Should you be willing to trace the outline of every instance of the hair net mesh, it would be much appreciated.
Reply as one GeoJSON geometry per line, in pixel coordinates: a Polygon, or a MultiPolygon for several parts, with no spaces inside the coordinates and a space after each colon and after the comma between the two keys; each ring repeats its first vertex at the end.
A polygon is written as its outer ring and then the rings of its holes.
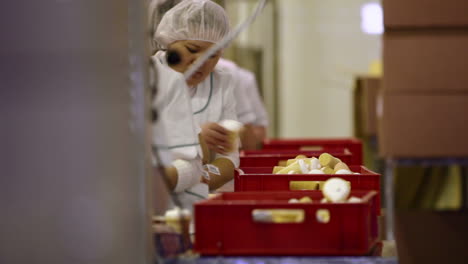
{"type": "Polygon", "coordinates": [[[160,47],[164,49],[170,44],[179,40],[200,40],[215,43],[219,41],[229,33],[229,21],[225,11],[221,6],[209,0],[184,0],[171,9],[164,15],[157,28],[155,35],[155,40],[160,47]]]}

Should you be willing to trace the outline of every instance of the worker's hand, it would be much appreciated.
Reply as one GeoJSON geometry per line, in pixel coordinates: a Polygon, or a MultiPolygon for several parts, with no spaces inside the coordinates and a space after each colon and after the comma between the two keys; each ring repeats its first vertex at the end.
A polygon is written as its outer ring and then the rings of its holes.
{"type": "Polygon", "coordinates": [[[210,149],[220,154],[227,154],[226,150],[230,148],[229,136],[229,131],[216,123],[212,122],[213,123],[206,123],[201,126],[202,130],[201,134],[209,149],[210,149]]]}

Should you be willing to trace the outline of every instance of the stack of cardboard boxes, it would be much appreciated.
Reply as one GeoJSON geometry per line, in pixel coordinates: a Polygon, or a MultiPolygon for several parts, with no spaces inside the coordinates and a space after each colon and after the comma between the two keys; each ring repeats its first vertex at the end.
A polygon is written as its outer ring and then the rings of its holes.
{"type": "MultiPolygon", "coordinates": [[[[382,88],[377,101],[378,135],[380,154],[386,158],[468,158],[468,0],[383,0],[385,26],[383,64],[384,72],[382,88]]],[[[466,245],[468,234],[468,212],[464,210],[447,212],[433,211],[423,211],[409,208],[404,209],[398,208],[395,220],[397,244],[399,253],[399,263],[466,263],[468,256],[466,245]]],[[[402,175],[406,177],[398,177],[400,187],[410,188],[412,175],[402,175]]],[[[428,185],[428,180],[422,180],[415,195],[419,195],[424,185],[428,185]]]]}
{"type": "Polygon", "coordinates": [[[384,61],[384,74],[381,96],[378,103],[377,112],[379,119],[379,143],[380,153],[385,157],[459,157],[468,156],[468,1],[464,0],[441,1],[437,0],[386,0],[384,4],[384,20],[385,26],[383,63],[384,61]]]}

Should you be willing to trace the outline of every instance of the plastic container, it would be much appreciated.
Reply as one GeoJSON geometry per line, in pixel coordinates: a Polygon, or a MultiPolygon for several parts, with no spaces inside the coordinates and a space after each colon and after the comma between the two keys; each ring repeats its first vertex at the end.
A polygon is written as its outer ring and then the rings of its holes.
{"type": "MultiPolygon", "coordinates": [[[[318,158],[324,152],[318,151],[306,151],[308,152],[300,151],[295,152],[291,151],[286,151],[290,153],[283,153],[282,151],[278,151],[276,154],[272,154],[268,153],[266,154],[262,154],[240,155],[240,166],[245,167],[263,167],[274,166],[278,165],[278,161],[285,161],[289,159],[294,159],[297,155],[302,154],[308,157],[314,157],[318,158]]],[[[326,152],[338,158],[349,165],[363,165],[361,164],[355,164],[356,160],[351,153],[347,150],[340,150],[342,151],[326,152]]]]}
{"type": "Polygon", "coordinates": [[[297,150],[310,151],[308,150],[317,151],[323,151],[328,148],[341,148],[348,149],[353,155],[353,161],[349,164],[356,165],[363,165],[363,154],[362,143],[359,139],[351,138],[338,138],[322,139],[300,138],[294,139],[268,139],[264,140],[263,145],[263,150],[297,150]]]}
{"type": "Polygon", "coordinates": [[[293,192],[254,192],[224,193],[211,199],[195,204],[195,250],[204,255],[321,255],[325,256],[338,255],[363,255],[370,254],[377,242],[378,235],[377,220],[377,208],[376,204],[377,192],[373,191],[352,191],[351,195],[362,198],[362,203],[318,203],[323,197],[320,191],[306,191],[301,193],[293,192]],[[314,203],[288,203],[289,199],[294,198],[299,199],[305,195],[313,199],[314,203]],[[259,213],[268,216],[274,214],[278,220],[278,214],[282,215],[281,222],[275,221],[275,217],[257,217],[259,213]],[[324,215],[330,216],[325,218],[319,216],[324,215]]]}
{"type": "MultiPolygon", "coordinates": [[[[359,172],[359,174],[342,174],[338,175],[332,174],[272,174],[272,167],[248,167],[235,170],[234,181],[234,186],[235,192],[258,191],[262,192],[271,191],[292,191],[290,188],[292,182],[323,181],[333,177],[339,177],[350,182],[352,190],[361,190],[368,191],[375,190],[379,194],[376,199],[379,210],[378,215],[380,215],[380,174],[374,172],[362,166],[348,166],[354,172],[359,172]]],[[[297,190],[297,192],[304,192],[301,190],[297,190]]]]}
{"type": "Polygon", "coordinates": [[[342,147],[327,147],[323,148],[319,148],[315,150],[310,150],[288,149],[270,149],[248,150],[242,150],[240,154],[244,156],[259,155],[281,154],[297,154],[297,155],[301,154],[308,155],[305,153],[312,153],[311,155],[313,154],[326,152],[330,153],[331,152],[343,152],[348,148],[342,147]]]}

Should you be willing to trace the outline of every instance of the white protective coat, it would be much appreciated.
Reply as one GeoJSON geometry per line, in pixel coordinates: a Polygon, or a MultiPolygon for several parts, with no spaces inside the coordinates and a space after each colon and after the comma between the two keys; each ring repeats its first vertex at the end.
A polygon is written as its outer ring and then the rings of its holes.
{"type": "Polygon", "coordinates": [[[158,91],[153,102],[153,107],[158,110],[159,120],[153,126],[153,143],[160,155],[168,150],[175,160],[172,164],[178,170],[178,182],[175,190],[183,206],[188,209],[192,210],[193,203],[207,198],[209,191],[208,185],[200,182],[200,178],[202,174],[201,150],[198,139],[200,128],[194,123],[191,105],[185,81],[182,74],[176,72],[171,69],[155,56],[152,59],[155,65],[157,71],[158,91]],[[161,137],[165,134],[165,138],[161,137]]]}
{"type": "Polygon", "coordinates": [[[250,124],[254,122],[256,118],[253,111],[253,107],[249,98],[245,90],[246,82],[245,77],[238,66],[233,62],[229,60],[221,58],[216,65],[216,69],[221,71],[228,72],[233,76],[232,81],[230,82],[236,101],[236,112],[238,121],[244,124],[250,124]]]}
{"type": "Polygon", "coordinates": [[[241,77],[242,83],[241,87],[243,91],[244,96],[249,102],[254,118],[253,125],[267,127],[269,123],[268,119],[268,115],[261,97],[256,78],[254,73],[250,71],[243,68],[239,68],[239,73],[241,77]]]}
{"type": "MultiPolygon", "coordinates": [[[[219,122],[226,119],[237,120],[236,105],[232,84],[232,76],[230,72],[222,69],[216,69],[201,83],[194,87],[188,89],[192,89],[190,95],[194,123],[200,127],[207,122],[219,122]]],[[[214,159],[221,158],[225,158],[230,160],[236,168],[239,167],[239,153],[237,150],[225,155],[219,154],[215,154],[214,159]]],[[[165,51],[158,51],[155,56],[166,65],[165,56],[165,51]]]]}

